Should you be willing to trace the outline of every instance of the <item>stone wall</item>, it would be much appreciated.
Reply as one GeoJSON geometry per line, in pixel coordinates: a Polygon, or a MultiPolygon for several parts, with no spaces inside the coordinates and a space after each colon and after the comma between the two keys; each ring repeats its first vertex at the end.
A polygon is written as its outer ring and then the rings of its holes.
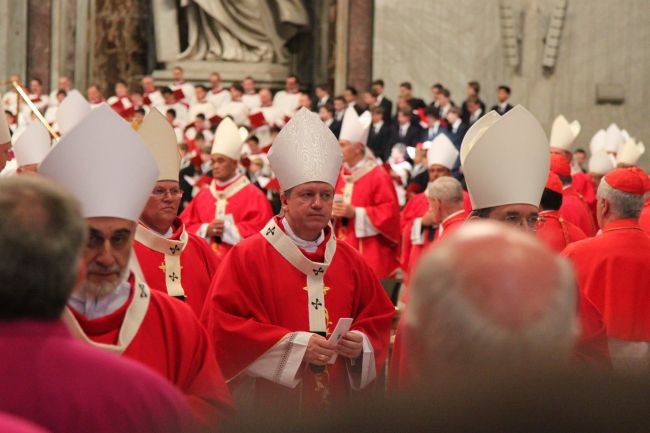
{"type": "MultiPolygon", "coordinates": [[[[429,102],[431,85],[439,81],[449,88],[456,103],[464,99],[466,82],[475,79],[480,81],[483,88],[481,95],[488,107],[495,103],[495,87],[502,83],[512,86],[512,102],[523,104],[533,112],[548,130],[555,116],[562,112],[569,120],[578,119],[583,126],[578,141],[581,146],[588,147],[590,138],[597,130],[615,122],[640,140],[650,143],[650,87],[647,83],[650,73],[650,9],[648,0],[569,0],[555,68],[551,73],[542,67],[544,42],[552,9],[557,0],[510,0],[517,18],[522,17],[520,67],[515,70],[506,65],[503,54],[499,2],[480,0],[415,0],[407,1],[375,0],[373,60],[373,76],[386,80],[388,97],[395,99],[399,81],[411,80],[416,94],[429,102]],[[596,88],[598,84],[620,85],[625,99],[621,105],[596,104],[596,88]]],[[[644,155],[643,166],[650,168],[650,151],[644,155]]]]}

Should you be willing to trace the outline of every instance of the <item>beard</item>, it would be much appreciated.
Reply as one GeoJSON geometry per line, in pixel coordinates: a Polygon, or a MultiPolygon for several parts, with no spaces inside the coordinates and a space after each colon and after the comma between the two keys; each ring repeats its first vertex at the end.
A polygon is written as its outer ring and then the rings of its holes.
{"type": "Polygon", "coordinates": [[[100,299],[112,293],[126,278],[129,268],[128,266],[121,268],[117,265],[106,267],[99,265],[95,263],[91,263],[88,267],[88,272],[104,272],[102,273],[110,272],[119,273],[119,278],[114,281],[93,282],[86,279],[80,289],[81,295],[85,298],[93,298],[100,299]]]}

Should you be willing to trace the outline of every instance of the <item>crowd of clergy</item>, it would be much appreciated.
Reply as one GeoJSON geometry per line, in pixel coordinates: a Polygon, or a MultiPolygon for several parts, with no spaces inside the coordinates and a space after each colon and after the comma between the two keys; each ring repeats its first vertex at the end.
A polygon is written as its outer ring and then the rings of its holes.
{"type": "MultiPolygon", "coordinates": [[[[601,378],[621,374],[644,378],[650,371],[650,177],[638,166],[645,149],[635,135],[613,123],[596,132],[585,147],[580,122],[557,115],[548,133],[526,107],[511,104],[509,86],[496,88],[496,105],[487,110],[477,81],[467,83],[467,98],[458,106],[442,83],[433,85],[430,105],[413,95],[410,82],[399,83],[399,100],[392,106],[380,78],[362,93],[351,87],[334,98],[324,84],[307,93],[295,76],[288,76],[283,90],[258,89],[251,76],[225,90],[216,71],[203,85],[185,82],[182,68],[174,68],[174,83],[160,87],[147,75],[136,93],[119,81],[107,100],[95,84],[82,95],[65,76],[48,96],[37,78],[24,86],[17,75],[2,101],[5,115],[0,115],[0,351],[0,426],[16,432],[180,432],[237,430],[253,413],[294,419],[385,398],[413,396],[470,379],[546,376],[586,370],[601,378]]],[[[410,404],[427,407],[427,399],[412,397],[410,404]]]]}

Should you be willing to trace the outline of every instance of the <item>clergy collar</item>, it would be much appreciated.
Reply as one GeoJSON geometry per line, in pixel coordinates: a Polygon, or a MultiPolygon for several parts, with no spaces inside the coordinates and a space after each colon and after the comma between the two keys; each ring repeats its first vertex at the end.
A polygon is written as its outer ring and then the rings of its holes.
{"type": "Polygon", "coordinates": [[[312,241],[308,241],[301,238],[297,236],[290,226],[286,217],[283,217],[281,222],[284,228],[288,237],[301,249],[305,250],[309,253],[314,253],[318,248],[325,238],[324,232],[322,229],[319,236],[316,240],[312,241]]]}

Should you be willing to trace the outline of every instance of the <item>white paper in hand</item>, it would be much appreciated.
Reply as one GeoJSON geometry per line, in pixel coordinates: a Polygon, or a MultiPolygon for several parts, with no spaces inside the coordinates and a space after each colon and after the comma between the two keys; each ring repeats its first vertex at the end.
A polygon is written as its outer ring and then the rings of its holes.
{"type": "MultiPolygon", "coordinates": [[[[348,332],[352,324],[353,320],[352,318],[340,318],[333,332],[329,337],[328,341],[334,345],[338,344],[339,340],[348,332]]],[[[337,358],[337,354],[333,354],[328,363],[330,364],[334,364],[337,358]]]]}

